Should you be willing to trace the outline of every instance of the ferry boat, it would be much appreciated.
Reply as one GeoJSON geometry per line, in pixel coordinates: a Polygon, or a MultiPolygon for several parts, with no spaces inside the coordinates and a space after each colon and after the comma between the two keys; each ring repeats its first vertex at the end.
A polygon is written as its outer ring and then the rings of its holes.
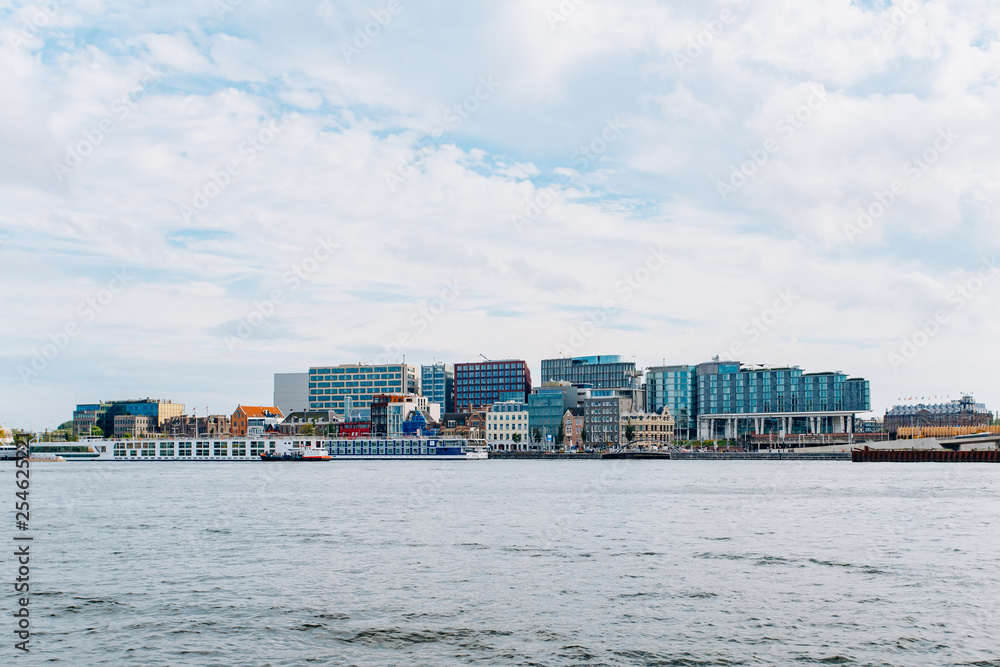
{"type": "MultiPolygon", "coordinates": [[[[85,445],[93,451],[87,458],[102,461],[243,461],[281,460],[281,456],[297,450],[321,452],[335,460],[390,459],[434,460],[482,460],[488,458],[485,442],[461,438],[429,437],[412,437],[361,439],[331,439],[321,436],[292,436],[282,437],[249,436],[236,438],[226,437],[107,439],[94,439],[77,443],[43,443],[47,445],[85,445]]],[[[71,461],[84,458],[82,451],[75,456],[57,452],[71,461]]]]}

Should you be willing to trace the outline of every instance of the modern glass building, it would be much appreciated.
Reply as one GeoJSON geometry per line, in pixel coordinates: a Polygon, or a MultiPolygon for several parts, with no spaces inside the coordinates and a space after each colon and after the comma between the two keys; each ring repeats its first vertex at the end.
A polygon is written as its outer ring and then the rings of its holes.
{"type": "Polygon", "coordinates": [[[455,364],[455,407],[457,411],[467,412],[476,406],[488,406],[500,401],[516,400],[526,402],[531,390],[531,381],[530,372],[524,360],[502,360],[455,364]]]}
{"type": "Polygon", "coordinates": [[[635,373],[635,362],[627,362],[619,355],[598,355],[582,357],[547,359],[541,361],[541,381],[564,381],[579,385],[588,385],[594,388],[604,389],[619,388],[625,389],[633,386],[632,380],[635,373]]]}
{"type": "Polygon", "coordinates": [[[373,397],[382,394],[420,394],[420,385],[416,367],[404,364],[373,365],[353,364],[323,367],[311,367],[309,371],[309,409],[314,410],[321,409],[334,410],[338,415],[343,416],[345,407],[345,400],[350,399],[355,407],[370,405],[373,397]]]}
{"type": "Polygon", "coordinates": [[[871,411],[869,381],[859,378],[849,378],[841,372],[804,373],[799,367],[779,367],[745,366],[737,362],[713,362],[697,365],[696,401],[699,438],[734,437],[747,433],[806,434],[823,434],[852,433],[855,413],[871,411]]]}
{"type": "Polygon", "coordinates": [[[185,404],[176,404],[169,400],[148,399],[110,401],[97,404],[79,404],[74,412],[74,429],[79,433],[90,433],[90,426],[97,426],[107,435],[114,433],[114,417],[127,415],[147,417],[153,428],[158,429],[168,420],[184,414],[185,404]]]}
{"type": "Polygon", "coordinates": [[[454,364],[436,363],[431,365],[422,365],[421,370],[421,392],[430,402],[440,404],[442,413],[449,413],[454,412],[454,372],[454,364]]]}
{"type": "Polygon", "coordinates": [[[566,384],[552,383],[547,383],[547,386],[537,387],[532,390],[527,402],[527,407],[529,414],[529,435],[533,440],[537,430],[541,437],[542,444],[547,448],[556,448],[561,445],[558,436],[565,412],[580,405],[583,399],[589,395],[589,391],[566,384]]]}
{"type": "Polygon", "coordinates": [[[650,413],[659,413],[665,406],[675,421],[675,438],[683,440],[689,440],[697,438],[697,367],[693,365],[678,365],[674,366],[651,367],[646,370],[646,411],[650,413]]]}

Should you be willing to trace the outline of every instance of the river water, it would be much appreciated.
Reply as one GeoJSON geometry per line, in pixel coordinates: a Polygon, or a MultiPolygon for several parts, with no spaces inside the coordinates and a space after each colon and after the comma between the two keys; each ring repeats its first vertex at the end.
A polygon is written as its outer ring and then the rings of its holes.
{"type": "MultiPolygon", "coordinates": [[[[792,665],[802,664],[1000,666],[1000,466],[985,464],[855,464],[844,462],[656,461],[502,461],[453,462],[206,463],[40,463],[32,465],[32,652],[16,664],[123,665],[792,665]]],[[[2,657],[13,654],[12,596],[5,597],[2,657]]],[[[14,506],[13,464],[1,463],[5,507],[14,506]]],[[[11,558],[5,554],[3,580],[13,581],[11,558]]],[[[12,510],[3,533],[12,532],[12,510]]]]}

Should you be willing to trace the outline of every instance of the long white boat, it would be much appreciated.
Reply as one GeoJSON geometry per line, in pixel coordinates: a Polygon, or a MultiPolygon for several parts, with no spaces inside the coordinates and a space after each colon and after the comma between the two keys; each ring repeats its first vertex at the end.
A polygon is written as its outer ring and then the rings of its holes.
{"type": "Polygon", "coordinates": [[[180,438],[90,439],[69,443],[44,443],[46,453],[60,455],[69,460],[132,461],[261,461],[264,454],[279,457],[287,453],[305,448],[325,450],[334,460],[405,459],[422,460],[479,460],[489,458],[484,442],[458,438],[438,438],[418,437],[335,439],[319,436],[257,437],[250,436],[245,438],[180,438]]]}

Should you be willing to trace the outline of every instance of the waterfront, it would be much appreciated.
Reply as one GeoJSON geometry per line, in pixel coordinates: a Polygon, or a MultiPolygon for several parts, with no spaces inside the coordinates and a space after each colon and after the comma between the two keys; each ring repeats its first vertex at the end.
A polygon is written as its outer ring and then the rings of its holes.
{"type": "MultiPolygon", "coordinates": [[[[375,461],[307,466],[170,462],[38,464],[32,467],[33,587],[33,663],[168,665],[407,665],[480,664],[590,665],[995,664],[1000,582],[996,537],[1000,514],[1000,468],[988,464],[859,466],[841,462],[689,461],[501,461],[466,462],[375,461]]],[[[1,463],[8,489],[14,465],[1,463]]]]}

